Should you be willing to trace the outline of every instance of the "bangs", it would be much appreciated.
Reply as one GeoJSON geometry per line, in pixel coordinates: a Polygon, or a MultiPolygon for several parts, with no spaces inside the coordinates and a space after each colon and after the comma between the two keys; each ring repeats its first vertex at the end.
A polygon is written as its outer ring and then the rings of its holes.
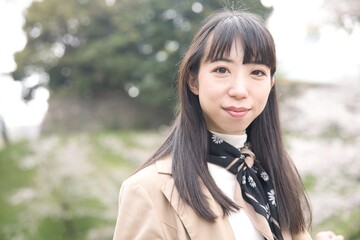
{"type": "Polygon", "coordinates": [[[230,56],[232,46],[238,42],[241,43],[244,50],[244,55],[243,64],[252,63],[263,64],[269,67],[272,75],[276,72],[276,63],[275,44],[269,32],[260,24],[258,19],[255,18],[256,22],[247,20],[238,16],[231,16],[219,22],[213,29],[208,40],[210,43],[208,54],[205,58],[206,61],[212,61],[230,56]]]}

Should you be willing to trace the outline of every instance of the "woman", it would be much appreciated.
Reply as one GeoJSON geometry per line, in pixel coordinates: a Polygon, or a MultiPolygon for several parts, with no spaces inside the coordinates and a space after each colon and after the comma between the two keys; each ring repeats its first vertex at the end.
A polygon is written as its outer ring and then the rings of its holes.
{"type": "Polygon", "coordinates": [[[274,41],[262,21],[252,14],[233,11],[220,11],[207,18],[193,40],[180,66],[178,83],[179,107],[177,116],[165,141],[148,161],[141,166],[136,173],[123,183],[120,191],[119,210],[114,239],[265,239],[312,239],[307,231],[311,222],[311,212],[300,177],[293,163],[284,150],[281,136],[275,84],[276,58],[274,41]]]}

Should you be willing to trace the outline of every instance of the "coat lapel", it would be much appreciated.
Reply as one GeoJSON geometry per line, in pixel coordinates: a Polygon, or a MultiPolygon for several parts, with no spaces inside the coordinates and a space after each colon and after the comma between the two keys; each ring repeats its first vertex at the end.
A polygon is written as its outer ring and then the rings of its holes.
{"type": "MultiPolygon", "coordinates": [[[[235,238],[230,224],[227,218],[223,218],[223,213],[221,208],[216,202],[207,189],[208,188],[203,187],[203,191],[209,202],[209,205],[216,215],[219,216],[215,222],[209,222],[200,217],[189,205],[181,201],[179,193],[175,185],[173,178],[170,178],[162,187],[161,189],[164,195],[171,205],[174,210],[181,221],[189,236],[191,240],[204,239],[220,239],[235,240],[235,238]]],[[[164,174],[171,174],[171,161],[164,160],[166,161],[158,161],[156,164],[158,172],[164,174]]]]}
{"type": "Polygon", "coordinates": [[[235,201],[245,212],[250,219],[255,228],[265,237],[269,240],[273,240],[273,235],[272,233],[269,225],[263,216],[259,215],[249,203],[248,203],[243,199],[241,189],[239,184],[237,184],[235,188],[235,194],[234,192],[235,198],[234,196],[235,201]]]}

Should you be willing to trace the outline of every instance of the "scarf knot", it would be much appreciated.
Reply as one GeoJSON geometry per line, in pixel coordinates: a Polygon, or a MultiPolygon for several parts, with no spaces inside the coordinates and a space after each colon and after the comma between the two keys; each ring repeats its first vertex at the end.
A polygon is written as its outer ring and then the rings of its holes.
{"type": "MultiPolygon", "coordinates": [[[[239,173],[242,168],[253,168],[255,156],[246,145],[245,147],[243,147],[239,153],[239,157],[235,157],[234,159],[229,158],[226,156],[220,156],[224,163],[223,167],[235,175],[239,173]]],[[[220,165],[221,164],[217,164],[217,156],[211,155],[209,156],[210,160],[209,162],[214,163],[218,165],[220,165]]]]}

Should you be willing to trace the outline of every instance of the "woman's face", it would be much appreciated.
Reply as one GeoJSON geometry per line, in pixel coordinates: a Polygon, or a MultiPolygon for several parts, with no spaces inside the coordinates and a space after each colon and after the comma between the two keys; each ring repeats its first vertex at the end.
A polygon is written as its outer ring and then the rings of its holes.
{"type": "Polygon", "coordinates": [[[190,80],[189,87],[194,94],[198,95],[200,104],[208,130],[229,134],[242,134],[250,124],[263,110],[266,104],[273,82],[270,72],[270,68],[267,65],[251,63],[243,64],[243,59],[244,51],[239,41],[232,45],[230,55],[213,61],[207,61],[205,57],[201,60],[198,76],[190,80]]]}

